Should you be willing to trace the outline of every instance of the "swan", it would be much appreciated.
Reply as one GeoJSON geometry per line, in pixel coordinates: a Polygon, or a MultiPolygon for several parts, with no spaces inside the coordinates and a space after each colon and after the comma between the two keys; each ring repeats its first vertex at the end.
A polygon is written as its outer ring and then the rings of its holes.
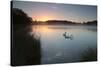
{"type": "Polygon", "coordinates": [[[66,32],[62,35],[65,36],[66,36],[66,32]]]}
{"type": "Polygon", "coordinates": [[[66,35],[66,31],[63,35],[65,38],[68,38],[72,39],[73,37],[72,33],[71,35],[66,35]]]}

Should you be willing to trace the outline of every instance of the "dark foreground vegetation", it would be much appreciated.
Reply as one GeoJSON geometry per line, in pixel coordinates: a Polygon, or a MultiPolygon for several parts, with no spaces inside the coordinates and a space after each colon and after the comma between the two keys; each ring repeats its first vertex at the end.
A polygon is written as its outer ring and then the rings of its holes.
{"type": "Polygon", "coordinates": [[[82,62],[87,61],[97,61],[97,48],[89,48],[85,51],[84,52],[81,57],[81,60],[82,62]]]}
{"type": "Polygon", "coordinates": [[[27,26],[31,25],[32,21],[33,20],[29,17],[28,17],[26,13],[25,13],[21,10],[16,8],[12,8],[12,13],[11,22],[12,20],[11,25],[11,31],[12,29],[11,36],[11,64],[12,66],[27,65],[31,65],[40,64],[41,58],[41,52],[40,39],[37,39],[34,37],[35,35],[30,36],[29,33],[29,32],[31,29],[27,26]]]}

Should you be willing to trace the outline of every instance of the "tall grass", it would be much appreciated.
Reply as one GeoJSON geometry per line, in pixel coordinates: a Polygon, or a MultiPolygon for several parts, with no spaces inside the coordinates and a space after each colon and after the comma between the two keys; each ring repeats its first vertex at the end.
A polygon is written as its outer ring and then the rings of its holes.
{"type": "Polygon", "coordinates": [[[40,64],[41,62],[41,50],[40,39],[37,39],[33,37],[36,35],[31,36],[28,34],[30,31],[29,25],[31,25],[30,22],[31,24],[31,19],[29,18],[27,14],[25,14],[22,10],[15,8],[13,8],[12,11],[12,17],[10,18],[12,18],[11,22],[12,20],[11,25],[11,64],[12,66],[27,65],[40,64]]]}
{"type": "Polygon", "coordinates": [[[97,61],[97,48],[93,47],[95,48],[89,48],[85,51],[84,52],[81,56],[81,61],[97,61]]]}

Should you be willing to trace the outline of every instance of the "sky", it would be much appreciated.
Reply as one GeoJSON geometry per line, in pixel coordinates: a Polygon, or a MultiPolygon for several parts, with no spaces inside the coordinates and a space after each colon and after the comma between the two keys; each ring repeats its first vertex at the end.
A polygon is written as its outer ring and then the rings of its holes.
{"type": "Polygon", "coordinates": [[[64,4],[50,3],[37,2],[29,1],[30,2],[26,1],[13,1],[13,8],[17,8],[21,9],[30,17],[34,20],[40,21],[55,20],[66,20],[75,22],[79,22],[80,23],[90,21],[97,20],[97,6],[91,5],[80,5],[68,4],[64,4]]]}

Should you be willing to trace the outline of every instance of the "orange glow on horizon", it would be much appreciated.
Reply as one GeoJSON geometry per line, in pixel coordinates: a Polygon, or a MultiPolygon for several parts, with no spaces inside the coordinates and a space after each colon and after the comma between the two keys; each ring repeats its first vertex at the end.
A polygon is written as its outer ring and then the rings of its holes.
{"type": "Polygon", "coordinates": [[[46,22],[44,21],[52,20],[56,18],[56,15],[55,15],[51,12],[47,10],[45,11],[41,11],[41,13],[36,14],[32,16],[33,22],[34,20],[37,21],[41,21],[46,22]]]}
{"type": "Polygon", "coordinates": [[[35,18],[32,18],[34,22],[35,21],[41,21],[46,22],[44,21],[52,20],[52,18],[50,17],[44,16],[46,17],[42,16],[44,17],[38,17],[34,19],[35,18]]]}
{"type": "Polygon", "coordinates": [[[48,17],[41,17],[41,18],[37,20],[41,21],[45,21],[44,22],[48,20],[50,20],[50,18],[48,17]]]}

